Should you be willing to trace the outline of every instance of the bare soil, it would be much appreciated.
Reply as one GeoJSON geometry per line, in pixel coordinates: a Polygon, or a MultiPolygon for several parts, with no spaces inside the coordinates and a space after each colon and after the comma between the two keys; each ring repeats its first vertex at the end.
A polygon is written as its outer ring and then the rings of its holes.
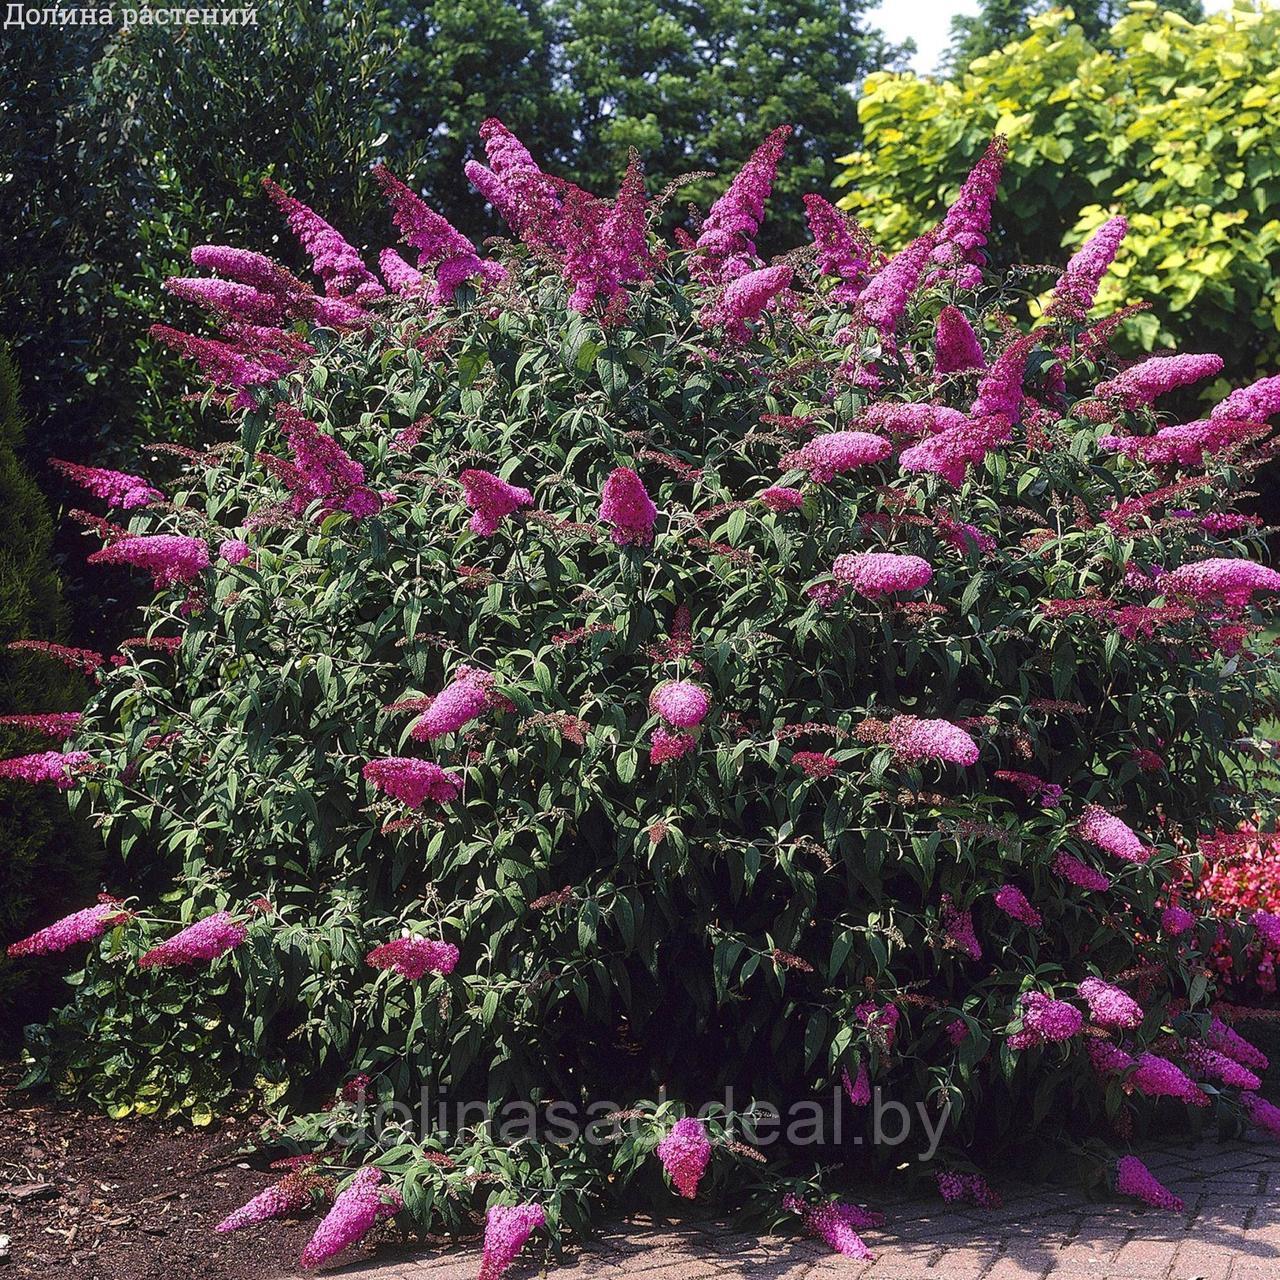
{"type": "MultiPolygon", "coordinates": [[[[85,1280],[178,1280],[185,1276],[209,1280],[269,1280],[297,1274],[297,1259],[319,1218],[283,1219],[231,1233],[216,1234],[212,1227],[282,1174],[266,1169],[266,1158],[251,1153],[257,1124],[252,1118],[231,1118],[203,1130],[173,1121],[138,1119],[115,1121],[14,1090],[11,1072],[0,1078],[0,1280],[22,1277],[81,1277],[85,1280]]],[[[374,1252],[369,1245],[345,1254],[342,1262],[357,1263],[374,1252]]]]}

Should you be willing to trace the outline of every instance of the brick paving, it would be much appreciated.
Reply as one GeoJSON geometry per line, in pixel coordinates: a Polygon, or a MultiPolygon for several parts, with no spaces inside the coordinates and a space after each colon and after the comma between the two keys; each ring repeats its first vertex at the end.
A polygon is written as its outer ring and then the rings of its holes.
{"type": "MultiPolygon", "coordinates": [[[[1185,1213],[1174,1215],[1127,1204],[1091,1202],[1070,1188],[1030,1188],[1005,1195],[1004,1207],[995,1211],[956,1209],[932,1200],[880,1196],[873,1204],[886,1212],[886,1226],[863,1235],[877,1256],[871,1264],[833,1255],[820,1243],[799,1238],[747,1236],[717,1223],[687,1222],[676,1225],[640,1220],[607,1228],[562,1264],[544,1269],[530,1245],[530,1261],[512,1268],[507,1280],[531,1280],[548,1274],[555,1280],[947,1280],[1257,1280],[1280,1280],[1280,1153],[1272,1143],[1248,1140],[1145,1148],[1141,1154],[1155,1175],[1186,1202],[1185,1213]]],[[[322,1274],[372,1280],[475,1280],[480,1266],[477,1252],[384,1255],[369,1265],[330,1268],[322,1274]]]]}

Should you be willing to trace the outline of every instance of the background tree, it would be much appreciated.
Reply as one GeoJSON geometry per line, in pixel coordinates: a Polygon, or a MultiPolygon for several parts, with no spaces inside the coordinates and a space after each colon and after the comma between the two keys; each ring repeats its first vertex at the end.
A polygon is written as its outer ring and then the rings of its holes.
{"type": "MultiPolygon", "coordinates": [[[[16,639],[58,639],[65,615],[59,582],[50,559],[52,524],[42,497],[23,461],[25,424],[19,404],[16,370],[7,349],[0,343],[0,705],[5,713],[38,713],[68,709],[83,701],[84,691],[65,669],[43,655],[12,651],[6,646],[16,639]]],[[[9,787],[0,806],[0,930],[8,935],[91,894],[98,857],[95,845],[81,837],[60,795],[9,787]]],[[[41,1016],[57,985],[45,971],[0,955],[0,1046],[11,1048],[24,1019],[41,1016]]],[[[0,725],[0,758],[37,750],[49,745],[25,729],[0,725]]]]}
{"type": "MultiPolygon", "coordinates": [[[[952,39],[945,58],[945,67],[951,74],[962,74],[974,60],[999,50],[1006,44],[1027,34],[1031,17],[1058,6],[1049,3],[1036,3],[1025,0],[982,0],[977,15],[957,15],[951,22],[952,39]]],[[[1077,0],[1068,10],[1092,42],[1104,41],[1111,27],[1129,10],[1127,0],[1077,0]]],[[[1194,21],[1201,21],[1205,14],[1200,0],[1168,0],[1162,7],[1194,21]]]]}
{"type": "Polygon", "coordinates": [[[1152,310],[1129,319],[1125,331],[1131,346],[1149,349],[1179,344],[1184,350],[1220,350],[1228,360],[1228,377],[1273,370],[1280,359],[1280,302],[1275,291],[1280,251],[1280,9],[1243,7],[1196,22],[1143,2],[1112,26],[1102,49],[1061,12],[1031,19],[1030,35],[979,63],[956,83],[882,72],[869,76],[858,108],[864,147],[846,157],[844,205],[866,219],[868,230],[892,249],[935,220],[995,131],[1009,136],[1010,150],[1000,200],[1007,211],[1001,235],[988,246],[997,265],[1051,262],[1063,245],[1074,246],[1114,211],[1127,214],[1131,230],[1098,301],[1101,311],[1148,299],[1152,310]]]}

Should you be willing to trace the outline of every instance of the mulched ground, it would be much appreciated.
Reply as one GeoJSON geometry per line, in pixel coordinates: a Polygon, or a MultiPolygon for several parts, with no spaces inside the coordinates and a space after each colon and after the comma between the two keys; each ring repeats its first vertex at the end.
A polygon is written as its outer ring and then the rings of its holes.
{"type": "MultiPolygon", "coordinates": [[[[206,1129],[153,1119],[112,1120],[15,1091],[10,1072],[0,1079],[0,1280],[16,1277],[82,1277],[86,1280],[177,1280],[185,1275],[202,1280],[260,1280],[296,1274],[297,1259],[319,1218],[281,1219],[267,1226],[217,1235],[211,1228],[281,1174],[266,1171],[264,1158],[248,1153],[257,1126],[249,1119],[232,1119],[206,1129]]],[[[373,1252],[353,1248],[342,1260],[356,1263],[373,1252]]]]}

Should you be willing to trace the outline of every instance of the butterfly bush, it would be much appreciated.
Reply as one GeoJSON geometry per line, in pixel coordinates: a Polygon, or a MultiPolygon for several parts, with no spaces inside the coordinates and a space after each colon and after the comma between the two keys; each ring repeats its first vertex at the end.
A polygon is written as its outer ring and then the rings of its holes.
{"type": "MultiPolygon", "coordinates": [[[[632,158],[614,193],[589,193],[546,172],[502,123],[488,120],[467,176],[510,235],[478,247],[385,168],[389,244],[366,260],[305,198],[267,187],[315,271],[315,284],[251,249],[201,245],[169,294],[203,308],[208,323],[154,331],[204,381],[209,440],[168,454],[163,482],[81,477],[111,515],[86,517],[87,560],[151,577],[156,591],[131,639],[111,656],[25,641],[24,661],[65,661],[93,683],[79,720],[8,724],[34,741],[0,766],[0,788],[52,784],[104,833],[131,905],[100,904],[12,946],[84,958],[69,1002],[31,1044],[33,1071],[106,1107],[193,1110],[238,1089],[267,1094],[278,1122],[266,1134],[330,1186],[349,1179],[307,1249],[307,1264],[333,1257],[398,1208],[428,1234],[485,1232],[484,1275],[501,1276],[534,1231],[581,1232],[594,1214],[695,1191],[711,1207],[743,1205],[860,1258],[875,1214],[838,1201],[835,1170],[877,1161],[868,1134],[873,1093],[950,1112],[932,1173],[1000,1167],[1013,1147],[1076,1152],[1099,1183],[1157,1105],[1280,1133],[1277,1113],[1254,1088],[1263,1067],[1222,997],[1223,957],[1280,955],[1280,902],[1255,894],[1221,907],[1193,888],[1204,842],[1271,819],[1260,724],[1276,715],[1277,655],[1264,634],[1280,578],[1265,562],[1265,532],[1237,504],[1274,451],[1275,377],[1217,396],[1215,356],[1173,354],[1133,363],[1110,345],[1118,320],[1087,314],[1126,230],[1118,214],[1055,275],[1035,265],[993,276],[984,248],[1017,213],[1001,208],[997,141],[937,227],[910,245],[876,245],[818,195],[806,202],[813,242],[777,261],[760,254],[789,130],[773,132],[708,210],[666,234],[677,213],[632,158]],[[444,1122],[424,1134],[350,1123],[370,1099],[414,1109],[426,1097],[622,1108],[608,1143],[444,1122]],[[753,1150],[724,1096],[845,1109],[839,1145],[753,1150]]],[[[292,1196],[289,1188],[242,1212],[263,1219],[292,1196]]],[[[1147,1187],[1127,1164],[1119,1190],[1147,1187]]]]}

